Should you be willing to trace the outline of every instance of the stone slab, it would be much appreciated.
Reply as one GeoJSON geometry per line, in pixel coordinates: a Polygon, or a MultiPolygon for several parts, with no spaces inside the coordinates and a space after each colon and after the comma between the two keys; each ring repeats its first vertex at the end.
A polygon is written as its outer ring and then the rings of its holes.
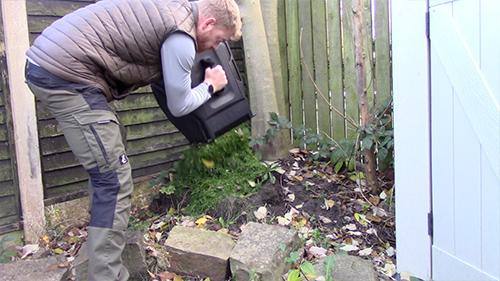
{"type": "Polygon", "coordinates": [[[230,266],[232,274],[238,281],[260,280],[267,281],[282,281],[281,276],[289,270],[289,265],[285,261],[292,251],[299,249],[301,246],[301,242],[296,231],[288,228],[275,225],[260,224],[251,222],[244,226],[243,230],[230,258],[230,266]]]}
{"type": "Polygon", "coordinates": [[[180,274],[192,276],[208,277],[213,281],[223,281],[227,279],[229,272],[228,260],[235,243],[230,236],[222,233],[200,229],[179,226],[175,226],[170,232],[165,244],[165,248],[169,255],[169,266],[168,270],[180,274]]]}
{"type": "MultiPolygon", "coordinates": [[[[333,268],[332,273],[334,281],[351,281],[355,280],[372,281],[377,281],[377,275],[371,262],[363,259],[359,257],[346,255],[333,255],[333,268]]],[[[324,268],[324,264],[325,258],[321,258],[318,262],[315,263],[315,268],[317,276],[324,276],[325,272],[324,268]]]]}
{"type": "Polygon", "coordinates": [[[28,280],[45,281],[61,281],[67,269],[67,268],[57,266],[63,263],[62,261],[55,257],[48,257],[48,258],[33,260],[23,260],[5,264],[0,264],[0,281],[24,281],[28,280]]]}

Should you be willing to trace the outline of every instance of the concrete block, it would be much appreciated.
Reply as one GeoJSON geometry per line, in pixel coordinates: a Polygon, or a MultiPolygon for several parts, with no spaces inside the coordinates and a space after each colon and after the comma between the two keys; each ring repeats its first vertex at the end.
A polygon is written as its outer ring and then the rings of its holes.
{"type": "MultiPolygon", "coordinates": [[[[371,262],[363,259],[359,257],[346,255],[334,255],[333,258],[332,274],[335,281],[351,281],[355,280],[372,281],[377,281],[377,275],[371,262]]],[[[325,268],[324,262],[326,258],[323,258],[316,262],[314,267],[318,276],[324,276],[325,272],[324,268],[325,268]]]]}
{"type": "Polygon", "coordinates": [[[208,277],[213,281],[224,281],[228,278],[229,272],[228,260],[235,243],[230,236],[222,233],[187,227],[177,226],[171,230],[168,238],[165,243],[165,247],[169,255],[169,271],[177,273],[192,276],[208,277]]]}
{"type": "Polygon", "coordinates": [[[252,222],[244,226],[243,230],[230,258],[230,266],[232,274],[238,281],[253,281],[257,280],[268,281],[282,281],[281,276],[289,270],[289,265],[285,261],[292,251],[299,249],[302,246],[296,230],[274,225],[260,224],[252,222]]]}
{"type": "Polygon", "coordinates": [[[62,281],[67,268],[58,266],[63,262],[62,260],[52,256],[52,257],[34,260],[22,260],[5,264],[0,264],[0,281],[24,281],[28,280],[45,281],[62,281]]]}

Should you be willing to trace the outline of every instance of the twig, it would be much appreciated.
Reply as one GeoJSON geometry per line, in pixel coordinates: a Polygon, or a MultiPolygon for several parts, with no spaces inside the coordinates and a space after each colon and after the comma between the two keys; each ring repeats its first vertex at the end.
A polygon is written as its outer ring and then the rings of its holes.
{"type": "Polygon", "coordinates": [[[345,115],[339,110],[330,103],[330,102],[324,95],[315,82],[310,70],[306,63],[304,62],[304,58],[302,44],[302,33],[303,29],[301,29],[299,39],[299,43],[301,59],[301,63],[306,71],[318,94],[322,97],[332,110],[333,110],[345,120],[349,123],[355,128],[357,129],[360,127],[351,118],[345,115]]]}
{"type": "Polygon", "coordinates": [[[344,153],[344,155],[348,155],[348,154],[339,143],[323,131],[321,131],[325,136],[336,144],[344,153]]]}

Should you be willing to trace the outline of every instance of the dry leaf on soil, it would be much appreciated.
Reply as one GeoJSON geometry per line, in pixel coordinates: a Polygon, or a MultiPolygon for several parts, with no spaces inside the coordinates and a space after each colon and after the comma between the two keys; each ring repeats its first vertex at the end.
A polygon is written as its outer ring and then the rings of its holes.
{"type": "Polygon", "coordinates": [[[257,211],[254,211],[254,213],[255,217],[259,220],[264,220],[262,219],[266,218],[267,214],[267,208],[263,206],[261,207],[259,207],[257,211]]]}

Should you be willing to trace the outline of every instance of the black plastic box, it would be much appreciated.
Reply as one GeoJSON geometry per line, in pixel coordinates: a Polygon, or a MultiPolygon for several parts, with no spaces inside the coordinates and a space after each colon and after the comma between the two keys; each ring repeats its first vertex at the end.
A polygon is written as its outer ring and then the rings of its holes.
{"type": "Polygon", "coordinates": [[[216,93],[204,104],[189,114],[179,117],[174,117],[168,108],[163,79],[159,82],[151,85],[154,94],[161,108],[169,119],[191,143],[209,143],[219,136],[253,117],[248,100],[245,96],[245,91],[244,84],[228,44],[224,41],[217,49],[213,50],[212,49],[196,55],[191,74],[192,84],[192,88],[204,81],[204,75],[206,67],[217,65],[221,65],[226,73],[228,83],[224,89],[216,93]]]}

